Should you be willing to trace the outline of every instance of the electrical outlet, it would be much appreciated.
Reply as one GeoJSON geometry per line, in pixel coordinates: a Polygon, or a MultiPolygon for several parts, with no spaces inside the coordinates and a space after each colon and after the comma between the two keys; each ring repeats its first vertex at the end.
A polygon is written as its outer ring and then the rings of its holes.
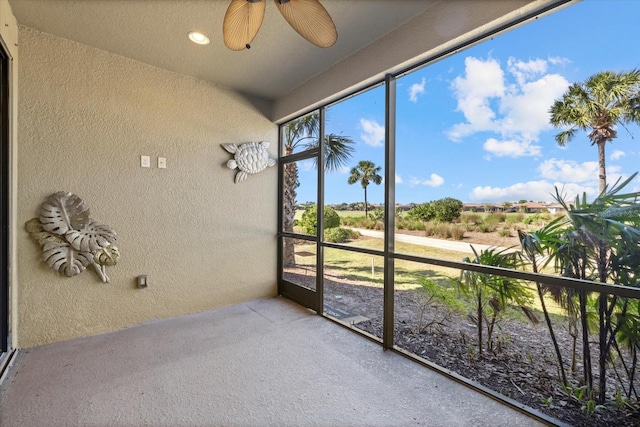
{"type": "Polygon", "coordinates": [[[137,278],[137,284],[138,288],[144,288],[148,287],[148,284],[147,275],[139,275],[137,278]]]}
{"type": "Polygon", "coordinates": [[[140,163],[141,167],[146,168],[150,168],[151,166],[150,156],[141,155],[140,159],[140,163]]]}
{"type": "Polygon", "coordinates": [[[162,157],[158,157],[157,161],[158,163],[158,168],[164,169],[167,168],[166,158],[162,157]]]}

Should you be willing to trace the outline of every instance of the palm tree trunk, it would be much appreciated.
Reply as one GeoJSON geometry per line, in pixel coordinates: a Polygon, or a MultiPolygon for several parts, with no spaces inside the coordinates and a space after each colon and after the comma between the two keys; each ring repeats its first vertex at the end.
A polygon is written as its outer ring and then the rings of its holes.
{"type": "Polygon", "coordinates": [[[367,188],[368,187],[364,186],[364,194],[365,212],[365,217],[368,218],[368,210],[367,193],[367,188]]]}
{"type": "Polygon", "coordinates": [[[598,151],[599,176],[599,193],[603,193],[606,187],[606,177],[605,154],[605,149],[606,139],[605,141],[601,141],[597,143],[598,151]]]}
{"type": "MultiPolygon", "coordinates": [[[[296,188],[298,185],[298,170],[296,162],[285,164],[284,174],[283,203],[283,231],[288,232],[293,232],[294,216],[295,218],[296,188]]],[[[284,267],[291,267],[295,266],[295,246],[293,240],[289,238],[284,238],[283,263],[284,267]]],[[[287,150],[284,155],[288,155],[290,150],[287,150]]]]}

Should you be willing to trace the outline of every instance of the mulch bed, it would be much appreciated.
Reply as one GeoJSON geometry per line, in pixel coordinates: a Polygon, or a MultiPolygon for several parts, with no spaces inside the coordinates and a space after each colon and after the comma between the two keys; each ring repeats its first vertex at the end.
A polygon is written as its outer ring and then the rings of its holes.
{"type": "MultiPolygon", "coordinates": [[[[587,417],[584,403],[567,394],[562,386],[550,338],[543,319],[536,325],[520,320],[504,319],[495,333],[497,343],[493,351],[484,351],[481,357],[478,353],[476,326],[470,318],[463,315],[448,313],[445,307],[434,304],[428,306],[425,312],[425,321],[436,320],[435,324],[418,331],[419,303],[417,292],[395,291],[395,345],[429,361],[570,425],[607,426],[640,426],[640,411],[613,405],[600,408],[587,417]]],[[[354,327],[378,337],[382,337],[383,296],[382,289],[340,276],[338,272],[325,268],[324,292],[327,305],[365,317],[369,320],[358,321],[354,327]]],[[[286,280],[315,289],[315,273],[298,268],[292,268],[285,271],[286,280]]],[[[553,325],[566,366],[571,356],[572,341],[564,325],[553,325]]],[[[575,376],[566,367],[570,384],[580,384],[582,366],[578,364],[575,376]]],[[[614,396],[616,381],[613,370],[609,368],[608,396],[614,396]]],[[[597,347],[593,345],[592,350],[595,367],[597,363],[597,347]]]]}

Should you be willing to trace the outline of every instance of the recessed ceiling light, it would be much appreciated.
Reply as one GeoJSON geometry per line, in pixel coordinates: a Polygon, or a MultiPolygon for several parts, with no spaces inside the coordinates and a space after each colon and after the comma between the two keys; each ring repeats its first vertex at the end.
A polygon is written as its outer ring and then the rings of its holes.
{"type": "Polygon", "coordinates": [[[199,32],[192,31],[187,33],[188,38],[193,42],[197,44],[203,45],[207,45],[210,43],[210,39],[205,35],[199,32]]]}

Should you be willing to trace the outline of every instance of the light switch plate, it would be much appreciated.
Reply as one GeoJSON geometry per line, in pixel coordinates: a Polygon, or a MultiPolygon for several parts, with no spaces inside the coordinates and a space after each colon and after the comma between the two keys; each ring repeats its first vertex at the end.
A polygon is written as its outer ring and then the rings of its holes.
{"type": "Polygon", "coordinates": [[[158,168],[164,169],[167,168],[166,158],[162,157],[158,157],[157,162],[158,160],[158,168]]]}
{"type": "Polygon", "coordinates": [[[140,159],[140,163],[141,167],[146,168],[150,168],[151,164],[150,160],[150,156],[141,155],[140,159]]]}

